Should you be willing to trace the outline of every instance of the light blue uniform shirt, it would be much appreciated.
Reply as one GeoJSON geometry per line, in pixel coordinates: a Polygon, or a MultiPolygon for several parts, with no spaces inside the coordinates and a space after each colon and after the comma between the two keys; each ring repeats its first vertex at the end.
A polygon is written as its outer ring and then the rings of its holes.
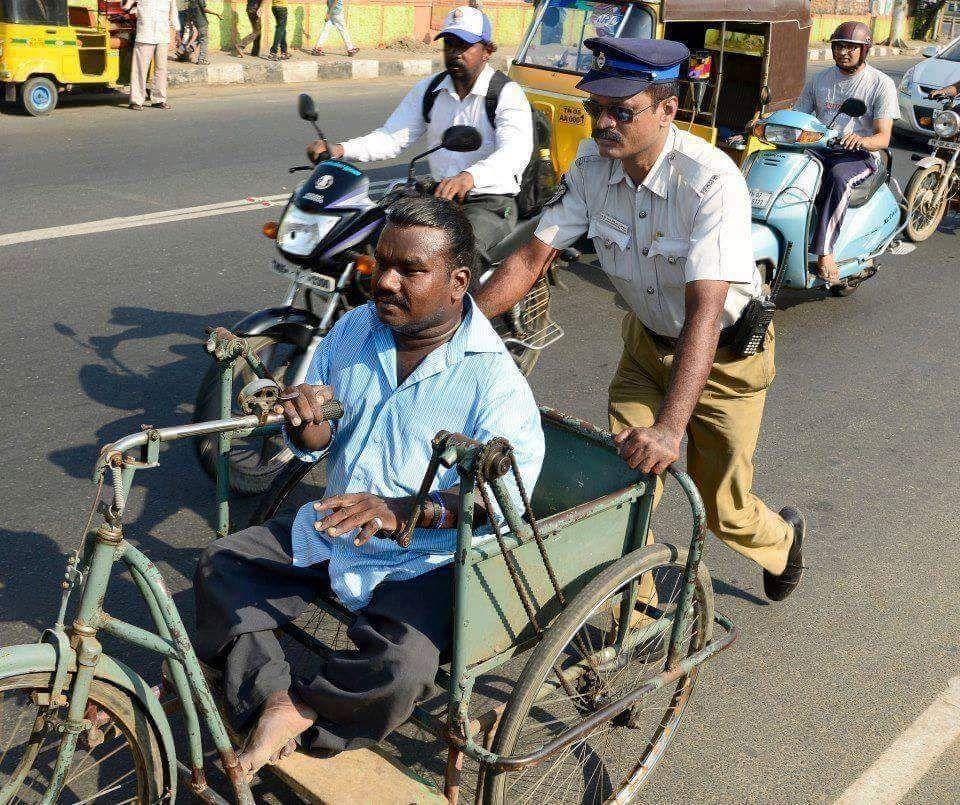
{"type": "MultiPolygon", "coordinates": [[[[538,410],[531,390],[490,323],[467,296],[463,322],[450,341],[430,353],[398,388],[397,383],[397,353],[392,331],[380,321],[373,302],[357,308],[340,319],[320,345],[305,379],[308,384],[330,385],[346,411],[334,433],[327,462],[327,496],[365,491],[384,498],[411,496],[418,492],[431,455],[431,441],[439,430],[461,433],[482,442],[501,435],[512,444],[526,490],[532,491],[541,468],[545,443],[538,410]]],[[[405,550],[393,541],[375,537],[359,548],[352,543],[357,531],[335,537],[316,531],[314,523],[323,516],[308,503],[297,512],[292,531],[293,563],[301,567],[328,561],[332,590],[346,607],[354,612],[367,604],[375,587],[385,580],[408,580],[450,562],[456,547],[456,529],[415,529],[410,547],[405,550]]],[[[460,484],[456,468],[440,468],[431,489],[446,490],[460,484]]],[[[302,460],[315,461],[320,454],[303,453],[287,440],[289,445],[302,460]]],[[[519,494],[514,490],[514,501],[520,506],[519,494]]]]}

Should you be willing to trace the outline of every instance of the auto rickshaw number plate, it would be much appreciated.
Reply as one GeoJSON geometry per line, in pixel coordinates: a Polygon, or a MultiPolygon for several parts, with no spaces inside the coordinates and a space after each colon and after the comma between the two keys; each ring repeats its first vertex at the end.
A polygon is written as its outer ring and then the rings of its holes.
{"type": "Polygon", "coordinates": [[[331,277],[308,271],[303,271],[274,259],[271,264],[272,271],[280,275],[289,278],[299,285],[324,293],[332,293],[336,287],[336,281],[331,277]]]}

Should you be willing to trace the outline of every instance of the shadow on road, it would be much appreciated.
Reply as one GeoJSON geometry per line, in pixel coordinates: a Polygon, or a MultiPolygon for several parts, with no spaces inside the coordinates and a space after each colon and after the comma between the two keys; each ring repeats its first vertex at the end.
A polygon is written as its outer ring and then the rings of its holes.
{"type": "MultiPolygon", "coordinates": [[[[91,350],[99,360],[83,365],[78,373],[81,387],[88,398],[104,406],[121,411],[121,417],[97,429],[94,443],[78,444],[52,451],[47,458],[74,478],[89,479],[101,446],[128,434],[139,432],[144,424],[161,426],[189,422],[198,385],[211,360],[202,347],[206,327],[238,320],[245,312],[237,311],[201,315],[139,307],[119,307],[113,310],[109,323],[122,329],[113,335],[82,338],[68,324],[54,323],[55,331],[82,348],[91,350]],[[118,355],[121,346],[137,340],[152,340],[171,336],[179,340],[167,349],[174,359],[163,362],[159,350],[140,366],[129,366],[118,355]]],[[[197,466],[192,443],[183,441],[161,451],[161,469],[138,472],[130,502],[128,522],[135,522],[135,531],[149,554],[176,562],[177,548],[150,535],[154,529],[180,510],[191,509],[213,529],[215,520],[213,485],[197,466]]],[[[242,516],[244,506],[239,506],[235,514],[242,516]]]]}

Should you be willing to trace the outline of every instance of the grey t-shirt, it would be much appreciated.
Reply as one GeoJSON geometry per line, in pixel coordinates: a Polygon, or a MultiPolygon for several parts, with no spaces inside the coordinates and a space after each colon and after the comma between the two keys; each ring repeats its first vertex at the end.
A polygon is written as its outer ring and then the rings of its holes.
{"type": "Polygon", "coordinates": [[[866,103],[867,111],[862,117],[854,118],[844,115],[839,115],[832,127],[842,134],[855,133],[861,136],[870,136],[874,134],[874,120],[879,119],[898,119],[900,115],[896,87],[891,78],[868,64],[864,69],[851,76],[841,72],[835,65],[823,70],[808,81],[794,106],[795,110],[814,115],[825,125],[829,125],[835,114],[846,99],[856,98],[866,103]]]}

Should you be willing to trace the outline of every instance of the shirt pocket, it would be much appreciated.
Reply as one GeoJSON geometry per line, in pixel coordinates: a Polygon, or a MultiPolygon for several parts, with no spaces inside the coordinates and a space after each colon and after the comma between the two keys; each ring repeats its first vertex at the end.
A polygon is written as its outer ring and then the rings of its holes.
{"type": "Polygon", "coordinates": [[[648,252],[649,256],[654,262],[658,283],[663,287],[683,287],[686,282],[685,266],[691,245],[688,239],[658,237],[652,241],[648,252]]]}
{"type": "Polygon", "coordinates": [[[632,280],[635,260],[631,234],[623,232],[597,219],[592,219],[586,235],[592,239],[602,267],[607,274],[628,281],[632,280]]]}

